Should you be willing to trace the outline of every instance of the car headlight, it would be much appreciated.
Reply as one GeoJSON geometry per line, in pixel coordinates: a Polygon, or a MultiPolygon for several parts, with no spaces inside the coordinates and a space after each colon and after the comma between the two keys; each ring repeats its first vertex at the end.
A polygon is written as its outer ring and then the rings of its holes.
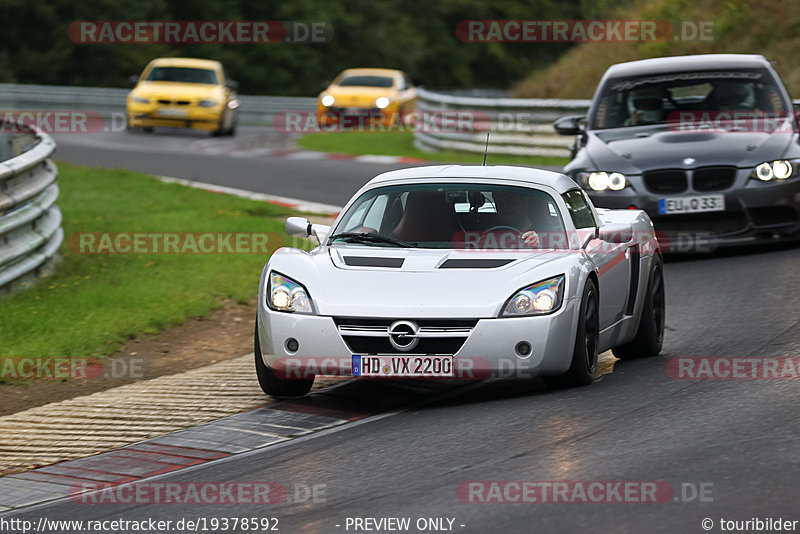
{"type": "Polygon", "coordinates": [[[330,95],[326,95],[321,98],[321,102],[323,106],[329,107],[333,105],[335,101],[334,97],[330,95]]]}
{"type": "Polygon", "coordinates": [[[385,97],[379,97],[375,102],[375,106],[379,109],[383,109],[389,106],[390,102],[389,98],[385,97]]]}
{"type": "Polygon", "coordinates": [[[213,100],[202,100],[197,103],[201,107],[214,107],[218,105],[217,101],[213,100]]]}
{"type": "Polygon", "coordinates": [[[133,102],[145,104],[149,104],[150,102],[151,101],[147,98],[139,97],[133,97],[133,102]]]}
{"type": "Polygon", "coordinates": [[[313,305],[307,291],[302,285],[283,275],[275,272],[269,272],[268,283],[266,298],[267,304],[270,309],[291,313],[314,314],[313,305]]]}
{"type": "Polygon", "coordinates": [[[579,177],[583,184],[595,191],[607,191],[605,190],[619,191],[625,188],[629,184],[623,174],[618,172],[610,172],[596,171],[594,172],[583,172],[579,173],[579,177]]]}
{"type": "Polygon", "coordinates": [[[764,162],[758,165],[750,174],[750,178],[766,182],[772,181],[773,179],[782,180],[797,175],[800,168],[800,160],[777,160],[770,162],[764,162]]]}
{"type": "Polygon", "coordinates": [[[513,317],[550,314],[559,309],[563,301],[565,275],[560,275],[536,283],[519,290],[506,302],[501,313],[501,317],[513,317]]]}

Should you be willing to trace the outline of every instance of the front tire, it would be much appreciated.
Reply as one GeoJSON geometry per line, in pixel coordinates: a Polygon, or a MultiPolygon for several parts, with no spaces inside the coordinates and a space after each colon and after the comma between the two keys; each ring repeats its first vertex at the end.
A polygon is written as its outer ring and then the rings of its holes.
{"type": "Polygon", "coordinates": [[[659,354],[662,348],[665,325],[665,297],[663,275],[663,261],[657,254],[654,258],[644,303],[636,335],[633,340],[626,344],[616,347],[612,351],[617,358],[624,359],[629,359],[653,356],[659,354]]]}
{"type": "Polygon", "coordinates": [[[565,374],[553,377],[545,377],[545,381],[549,386],[558,387],[568,387],[583,386],[593,383],[597,367],[599,343],[599,301],[596,283],[590,278],[586,284],[583,292],[574,348],[570,367],[565,374]]]}
{"type": "Polygon", "coordinates": [[[300,397],[306,395],[310,390],[314,381],[314,377],[307,379],[287,379],[278,377],[272,368],[266,365],[263,360],[260,345],[258,333],[258,318],[256,318],[254,337],[255,366],[259,384],[262,390],[268,395],[281,398],[286,397],[300,397]]]}

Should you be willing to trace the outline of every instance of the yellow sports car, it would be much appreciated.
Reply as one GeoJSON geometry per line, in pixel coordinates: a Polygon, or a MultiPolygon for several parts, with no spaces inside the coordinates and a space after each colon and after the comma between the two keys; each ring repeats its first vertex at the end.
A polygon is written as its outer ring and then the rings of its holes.
{"type": "Polygon", "coordinates": [[[378,123],[389,126],[415,110],[417,95],[415,88],[406,74],[399,70],[371,68],[359,68],[343,70],[334,80],[318,97],[317,108],[318,121],[322,125],[340,124],[343,129],[361,127],[369,124],[378,123]]]}
{"type": "Polygon", "coordinates": [[[210,131],[216,135],[233,135],[236,129],[239,101],[235,91],[238,84],[228,78],[221,64],[217,61],[185,58],[160,58],[150,62],[138,78],[132,77],[136,84],[127,97],[127,125],[129,129],[140,127],[149,132],[156,126],[190,128],[210,131]]]}

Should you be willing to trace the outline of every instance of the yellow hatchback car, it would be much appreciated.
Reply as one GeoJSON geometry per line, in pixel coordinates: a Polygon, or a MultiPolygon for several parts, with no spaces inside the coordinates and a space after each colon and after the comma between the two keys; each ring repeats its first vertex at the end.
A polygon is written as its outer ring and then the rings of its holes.
{"type": "Polygon", "coordinates": [[[415,110],[417,98],[416,89],[404,72],[392,69],[366,68],[355,68],[342,71],[318,97],[317,106],[317,118],[321,125],[339,124],[345,126],[361,126],[377,122],[384,125],[389,126],[415,110]]]}
{"type": "Polygon", "coordinates": [[[155,127],[174,127],[207,130],[216,135],[233,135],[237,124],[239,101],[236,94],[237,84],[227,76],[219,61],[184,58],[160,58],[150,62],[138,78],[132,77],[136,84],[127,97],[127,125],[129,129],[142,127],[148,133],[155,127]]]}

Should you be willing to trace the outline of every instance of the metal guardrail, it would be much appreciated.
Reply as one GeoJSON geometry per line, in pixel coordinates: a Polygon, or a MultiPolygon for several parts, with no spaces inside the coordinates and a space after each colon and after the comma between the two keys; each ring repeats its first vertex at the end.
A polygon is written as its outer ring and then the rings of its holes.
{"type": "MultiPolygon", "coordinates": [[[[98,112],[105,118],[111,117],[114,113],[124,115],[126,107],[126,98],[131,89],[38,85],[0,84],[0,110],[81,110],[98,112]]],[[[272,120],[275,114],[285,111],[313,111],[316,107],[316,99],[308,97],[295,97],[239,95],[240,104],[239,113],[239,123],[249,125],[272,125],[272,120]]]]}
{"type": "MultiPolygon", "coordinates": [[[[420,112],[462,111],[478,117],[485,123],[475,122],[475,132],[442,131],[438,133],[425,128],[415,132],[415,145],[420,149],[429,151],[450,150],[484,153],[486,144],[486,129],[490,130],[489,152],[497,154],[540,156],[570,156],[570,147],[574,142],[574,137],[557,135],[551,123],[562,116],[587,114],[591,100],[491,98],[466,96],[433,92],[419,88],[417,108],[420,112]]],[[[800,98],[792,101],[796,107],[800,107],[800,98]]]]}
{"type": "Polygon", "coordinates": [[[58,169],[49,158],[57,147],[49,135],[39,132],[8,134],[3,140],[7,148],[11,146],[15,156],[0,163],[0,291],[8,291],[26,286],[41,273],[49,269],[63,240],[62,219],[61,212],[55,204],[59,191],[56,181],[58,169]]]}
{"type": "Polygon", "coordinates": [[[415,145],[424,151],[453,150],[484,153],[487,128],[491,133],[489,139],[489,153],[536,156],[569,156],[569,146],[573,143],[573,138],[556,135],[552,125],[553,120],[566,115],[587,113],[591,100],[494,98],[459,96],[433,92],[420,88],[418,92],[417,110],[421,112],[437,112],[450,111],[473,113],[477,120],[474,132],[447,131],[437,132],[422,128],[415,133],[415,145]],[[480,119],[486,123],[480,125],[480,119]]]}

